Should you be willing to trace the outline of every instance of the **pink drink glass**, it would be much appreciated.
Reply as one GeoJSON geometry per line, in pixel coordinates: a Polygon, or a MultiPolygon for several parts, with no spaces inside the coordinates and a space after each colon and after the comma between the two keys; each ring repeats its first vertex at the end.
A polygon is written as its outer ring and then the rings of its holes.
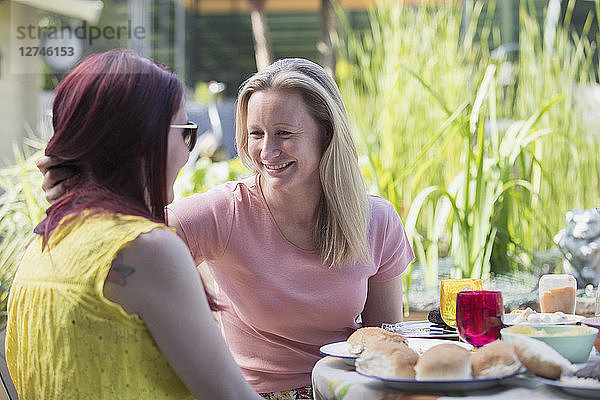
{"type": "Polygon", "coordinates": [[[477,347],[482,346],[495,340],[501,337],[500,331],[503,327],[502,316],[503,318],[503,302],[501,292],[497,291],[462,291],[457,294],[456,319],[458,332],[461,339],[477,347]]]}

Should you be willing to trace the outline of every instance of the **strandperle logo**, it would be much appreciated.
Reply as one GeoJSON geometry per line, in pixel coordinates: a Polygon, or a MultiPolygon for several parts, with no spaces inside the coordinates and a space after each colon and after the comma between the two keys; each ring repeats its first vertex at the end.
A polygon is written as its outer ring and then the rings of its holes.
{"type": "Polygon", "coordinates": [[[107,26],[101,27],[88,24],[87,21],[83,21],[82,25],[73,28],[69,26],[39,26],[35,25],[19,26],[16,27],[16,39],[21,40],[46,40],[50,39],[55,40],[60,40],[76,38],[81,40],[85,40],[89,46],[92,46],[94,41],[101,38],[111,40],[118,39],[136,39],[141,40],[146,38],[146,29],[142,26],[132,26],[130,19],[126,25],[116,26],[107,26]]]}

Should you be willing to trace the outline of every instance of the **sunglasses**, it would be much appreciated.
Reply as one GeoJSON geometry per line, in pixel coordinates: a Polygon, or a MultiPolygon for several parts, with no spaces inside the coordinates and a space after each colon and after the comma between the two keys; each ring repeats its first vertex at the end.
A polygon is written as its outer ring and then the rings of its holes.
{"type": "Polygon", "coordinates": [[[182,134],[184,142],[187,146],[189,151],[191,152],[195,146],[196,142],[198,127],[196,123],[188,121],[187,124],[174,124],[169,126],[172,128],[182,128],[183,130],[182,134]]]}

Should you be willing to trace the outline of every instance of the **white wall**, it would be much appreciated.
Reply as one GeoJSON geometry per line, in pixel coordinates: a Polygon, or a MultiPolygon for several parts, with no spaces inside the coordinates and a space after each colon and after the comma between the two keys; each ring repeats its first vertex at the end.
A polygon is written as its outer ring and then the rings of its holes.
{"type": "Polygon", "coordinates": [[[22,57],[18,51],[19,42],[14,42],[11,50],[11,36],[15,35],[16,26],[29,24],[38,25],[39,11],[33,8],[4,0],[0,2],[0,166],[14,162],[12,147],[15,142],[22,143],[22,139],[32,130],[36,130],[40,117],[39,113],[40,108],[39,103],[42,81],[41,72],[41,60],[22,57]],[[33,64],[39,73],[20,73],[20,71],[30,70],[33,64]]]}

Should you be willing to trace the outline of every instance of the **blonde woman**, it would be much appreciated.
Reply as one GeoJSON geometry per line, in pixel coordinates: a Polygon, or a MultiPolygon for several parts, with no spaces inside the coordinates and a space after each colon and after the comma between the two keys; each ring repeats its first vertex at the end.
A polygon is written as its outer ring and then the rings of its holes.
{"type": "Polygon", "coordinates": [[[168,206],[168,222],[186,242],[196,263],[206,262],[215,280],[216,299],[223,307],[219,314],[223,335],[245,377],[255,390],[267,398],[312,398],[311,369],[320,357],[319,347],[325,344],[344,340],[360,325],[373,326],[402,320],[402,297],[401,274],[414,257],[398,214],[389,202],[379,197],[367,195],[357,160],[357,153],[351,134],[347,112],[336,84],[319,65],[303,59],[283,59],[258,72],[243,84],[238,97],[236,131],[238,152],[244,164],[254,175],[240,182],[229,182],[202,194],[196,194],[168,206]]]}

